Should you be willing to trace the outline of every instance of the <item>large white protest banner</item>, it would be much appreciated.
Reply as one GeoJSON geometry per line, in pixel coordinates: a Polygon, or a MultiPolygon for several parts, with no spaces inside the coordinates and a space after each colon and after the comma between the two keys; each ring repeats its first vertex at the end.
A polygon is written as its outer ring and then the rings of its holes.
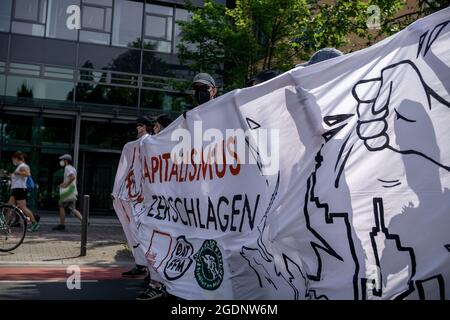
{"type": "Polygon", "coordinates": [[[133,221],[135,227],[128,239],[136,242],[136,255],[143,257],[151,268],[152,277],[164,283],[171,294],[190,299],[450,299],[450,142],[450,8],[417,21],[399,33],[369,48],[304,68],[297,68],[258,86],[228,93],[181,116],[159,134],[134,142],[124,149],[114,191],[116,210],[122,221],[133,221]]]}

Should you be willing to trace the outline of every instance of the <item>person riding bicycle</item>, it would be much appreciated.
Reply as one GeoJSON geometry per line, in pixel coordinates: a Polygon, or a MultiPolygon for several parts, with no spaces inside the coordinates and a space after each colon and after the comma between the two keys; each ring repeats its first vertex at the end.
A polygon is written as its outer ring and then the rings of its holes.
{"type": "Polygon", "coordinates": [[[12,162],[16,167],[15,171],[11,175],[11,192],[8,204],[16,205],[25,213],[32,223],[31,227],[31,231],[34,232],[38,230],[40,226],[38,222],[37,222],[33,213],[27,206],[26,200],[28,195],[27,182],[27,178],[31,175],[30,168],[25,162],[26,155],[22,151],[18,151],[13,154],[12,158],[12,162]]]}

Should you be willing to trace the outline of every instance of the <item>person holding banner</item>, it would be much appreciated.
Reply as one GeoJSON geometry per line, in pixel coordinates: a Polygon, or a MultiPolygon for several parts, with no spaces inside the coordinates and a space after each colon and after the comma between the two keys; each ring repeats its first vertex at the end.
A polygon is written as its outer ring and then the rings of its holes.
{"type": "Polygon", "coordinates": [[[343,55],[343,52],[335,48],[322,48],[314,53],[311,57],[309,61],[305,62],[306,63],[297,64],[296,67],[306,67],[326,60],[338,57],[343,55]]]}
{"type": "MultiPolygon", "coordinates": [[[[138,139],[143,138],[148,134],[153,134],[153,129],[154,125],[148,116],[141,116],[136,119],[136,123],[137,137],[138,139]]],[[[122,277],[135,277],[146,276],[144,280],[147,282],[150,282],[150,277],[146,266],[139,263],[138,259],[135,256],[136,265],[131,269],[122,273],[122,277]]]]}
{"type": "Polygon", "coordinates": [[[258,73],[249,79],[246,84],[248,88],[258,84],[262,83],[276,77],[277,76],[281,74],[281,72],[277,70],[267,69],[269,70],[264,70],[258,73]]]}
{"type": "Polygon", "coordinates": [[[151,119],[147,116],[141,116],[136,119],[136,123],[137,137],[138,139],[142,137],[146,134],[153,134],[154,130],[154,124],[151,119]]]}
{"type": "Polygon", "coordinates": [[[163,285],[152,279],[147,264],[145,253],[142,249],[138,234],[138,226],[134,212],[136,209],[131,204],[130,199],[136,199],[141,196],[140,185],[140,170],[138,169],[141,155],[138,150],[143,141],[151,135],[158,132],[163,129],[161,128],[170,124],[170,118],[168,123],[158,118],[159,122],[155,123],[150,116],[140,116],[136,120],[137,139],[129,142],[124,146],[116,178],[116,182],[121,180],[117,177],[126,177],[127,181],[125,185],[115,183],[112,195],[114,208],[121,223],[130,249],[133,255],[135,262],[135,266],[131,269],[122,273],[122,277],[140,277],[145,275],[144,281],[148,283],[148,287],[135,299],[140,300],[150,300],[165,297],[166,293],[163,285]]]}
{"type": "Polygon", "coordinates": [[[163,114],[164,115],[161,115],[156,119],[155,124],[153,130],[154,134],[156,134],[158,133],[168,126],[169,126],[172,121],[167,115],[163,114]]]}
{"type": "Polygon", "coordinates": [[[196,102],[200,105],[209,101],[215,98],[217,94],[217,90],[215,82],[212,76],[207,73],[198,73],[194,78],[192,84],[192,88],[194,91],[194,95],[196,102]]]}
{"type": "MultiPolygon", "coordinates": [[[[140,271],[145,271],[147,274],[144,281],[148,283],[148,287],[135,299],[137,300],[151,300],[163,298],[167,296],[166,290],[163,284],[159,282],[152,279],[150,273],[147,268],[137,263],[135,268],[127,272],[128,273],[137,273],[140,271]]],[[[157,134],[165,128],[170,125],[172,121],[166,114],[161,115],[153,122],[146,116],[138,118],[137,121],[138,138],[141,142],[145,137],[145,133],[150,134],[157,134]],[[144,124],[146,129],[147,130],[143,131],[143,126],[140,124],[144,124]],[[151,131],[148,129],[151,128],[151,131]]],[[[125,273],[122,275],[125,276],[125,273]]]]}

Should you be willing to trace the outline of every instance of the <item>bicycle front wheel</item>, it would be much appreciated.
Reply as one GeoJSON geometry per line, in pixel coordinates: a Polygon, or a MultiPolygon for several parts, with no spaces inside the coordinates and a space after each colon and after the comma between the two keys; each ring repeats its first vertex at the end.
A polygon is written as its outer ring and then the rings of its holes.
{"type": "Polygon", "coordinates": [[[0,205],[0,252],[6,252],[11,251],[17,248],[23,241],[25,237],[27,229],[27,220],[22,212],[17,207],[10,205],[0,205]]]}

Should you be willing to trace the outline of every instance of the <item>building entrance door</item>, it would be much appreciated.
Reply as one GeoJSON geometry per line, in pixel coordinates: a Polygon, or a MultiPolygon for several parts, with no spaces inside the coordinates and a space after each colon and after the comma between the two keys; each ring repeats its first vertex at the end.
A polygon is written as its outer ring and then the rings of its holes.
{"type": "Polygon", "coordinates": [[[114,215],[111,195],[113,187],[115,175],[120,158],[120,152],[81,151],[79,159],[80,198],[81,200],[82,195],[90,195],[90,212],[96,214],[114,215]]]}

